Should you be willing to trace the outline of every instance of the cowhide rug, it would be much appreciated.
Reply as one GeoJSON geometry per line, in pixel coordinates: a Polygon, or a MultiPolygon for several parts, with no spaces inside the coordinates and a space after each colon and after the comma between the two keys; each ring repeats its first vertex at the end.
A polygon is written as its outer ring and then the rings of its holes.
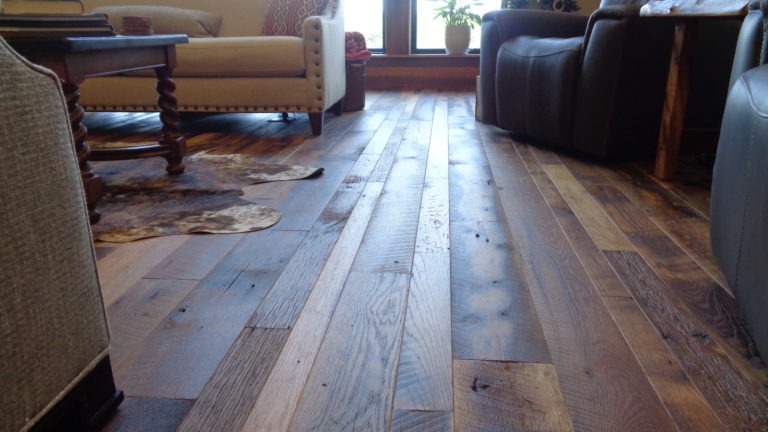
{"type": "Polygon", "coordinates": [[[165,171],[166,160],[159,158],[153,158],[113,162],[92,162],[93,171],[102,178],[105,185],[106,193],[97,206],[102,215],[100,221],[92,226],[94,239],[109,242],[127,242],[149,237],[193,233],[232,233],[254,231],[267,228],[277,223],[281,216],[279,212],[271,208],[241,199],[243,186],[272,181],[303,179],[319,175],[324,168],[259,163],[253,156],[240,154],[218,155],[201,152],[185,158],[186,172],[177,176],[168,176],[165,171]]]}

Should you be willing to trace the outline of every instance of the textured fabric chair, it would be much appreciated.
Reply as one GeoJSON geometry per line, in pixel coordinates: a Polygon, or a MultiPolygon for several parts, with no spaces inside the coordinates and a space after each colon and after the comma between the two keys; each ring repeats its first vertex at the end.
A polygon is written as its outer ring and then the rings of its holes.
{"type": "Polygon", "coordinates": [[[57,77],[51,72],[30,64],[19,56],[0,37],[0,111],[4,117],[0,125],[0,172],[4,181],[0,193],[0,351],[0,431],[29,430],[90,431],[122,398],[122,393],[115,390],[108,354],[109,340],[80,174],[75,154],[66,106],[57,77]]]}
{"type": "Polygon", "coordinates": [[[641,4],[625,4],[604,0],[599,8],[588,17],[574,14],[535,10],[497,10],[483,16],[480,62],[480,117],[483,122],[496,125],[526,139],[563,149],[569,149],[603,158],[625,158],[652,155],[656,145],[663,104],[673,31],[672,23],[638,17],[641,4]]]}
{"type": "Polygon", "coordinates": [[[768,89],[768,67],[765,56],[766,30],[763,19],[765,6],[753,1],[748,15],[744,21],[738,42],[731,80],[732,85],[727,99],[714,166],[710,205],[711,239],[713,251],[743,313],[757,347],[764,359],[768,359],[768,211],[768,89]]]}

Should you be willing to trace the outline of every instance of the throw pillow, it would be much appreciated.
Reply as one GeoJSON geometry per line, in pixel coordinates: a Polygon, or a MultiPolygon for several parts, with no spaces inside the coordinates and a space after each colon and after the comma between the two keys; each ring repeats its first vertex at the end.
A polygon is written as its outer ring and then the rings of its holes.
{"type": "Polygon", "coordinates": [[[308,17],[320,14],[324,11],[328,0],[270,0],[267,8],[263,31],[264,36],[302,36],[302,29],[303,23],[308,17]]]}
{"type": "Polygon", "coordinates": [[[162,6],[137,6],[106,6],[95,8],[93,13],[107,13],[110,22],[119,33],[123,16],[147,16],[151,18],[153,31],[156,34],[185,34],[191,37],[216,37],[223,17],[203,11],[162,6]]]}

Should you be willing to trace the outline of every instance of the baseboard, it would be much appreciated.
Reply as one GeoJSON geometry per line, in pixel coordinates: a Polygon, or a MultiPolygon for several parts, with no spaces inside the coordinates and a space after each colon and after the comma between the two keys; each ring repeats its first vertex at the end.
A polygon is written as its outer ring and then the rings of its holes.
{"type": "Polygon", "coordinates": [[[79,383],[34,426],[29,430],[33,432],[90,432],[97,431],[111,416],[124,397],[123,392],[115,387],[110,359],[108,355],[79,383]]]}

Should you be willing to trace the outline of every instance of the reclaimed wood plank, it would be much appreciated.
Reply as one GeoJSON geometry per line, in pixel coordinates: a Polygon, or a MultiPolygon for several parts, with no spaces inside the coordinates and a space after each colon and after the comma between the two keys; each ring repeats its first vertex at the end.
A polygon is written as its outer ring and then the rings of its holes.
{"type": "Polygon", "coordinates": [[[600,205],[578,181],[568,169],[568,168],[561,164],[554,165],[550,164],[543,164],[543,169],[551,179],[593,240],[596,246],[602,250],[620,250],[629,251],[634,250],[633,246],[603,210],[600,205]]]}
{"type": "Polygon", "coordinates": [[[589,186],[590,192],[599,199],[616,223],[627,235],[633,243],[642,257],[654,270],[669,288],[691,311],[709,336],[718,340],[734,362],[739,365],[745,376],[763,384],[768,384],[768,370],[756,368],[760,361],[751,344],[751,338],[741,316],[735,299],[706,274],[696,262],[682,250],[647,217],[641,212],[637,211],[621,193],[611,186],[589,186]]]}
{"type": "Polygon", "coordinates": [[[268,230],[246,234],[243,239],[197,286],[164,320],[164,325],[157,327],[132,354],[121,371],[115,371],[116,378],[127,395],[195,399],[274,282],[307,233],[268,230]]]}
{"type": "Polygon", "coordinates": [[[451,411],[428,411],[406,410],[395,410],[393,417],[391,428],[391,432],[451,432],[453,428],[451,411]]]}
{"type": "Polygon", "coordinates": [[[614,268],[627,285],[666,343],[679,359],[689,377],[697,386],[723,423],[733,430],[757,430],[768,428],[768,402],[760,393],[760,384],[751,381],[743,376],[739,368],[723,351],[717,340],[708,336],[707,332],[688,311],[684,304],[664,289],[665,283],[637,253],[615,252],[604,252],[614,268]]]}
{"type": "Polygon", "coordinates": [[[122,245],[107,256],[97,262],[103,297],[105,306],[109,306],[148,273],[160,262],[177,250],[188,240],[190,236],[168,236],[127,243],[122,245]]]}
{"type": "Polygon", "coordinates": [[[455,431],[476,431],[480,430],[497,431],[573,431],[574,427],[558,383],[557,373],[551,364],[476,361],[477,360],[455,360],[454,365],[455,409],[454,414],[455,431]]]}
{"type": "Polygon", "coordinates": [[[703,270],[723,288],[733,295],[723,274],[713,254],[710,241],[710,229],[709,222],[703,219],[697,218],[665,218],[651,217],[652,221],[669,237],[682,249],[701,266],[703,270]]]}
{"type": "Polygon", "coordinates": [[[395,408],[415,410],[452,410],[450,298],[449,190],[448,185],[448,142],[446,138],[448,119],[447,100],[432,101],[431,109],[434,113],[418,225],[416,235],[415,254],[408,297],[408,304],[395,392],[395,408]]]}
{"type": "Polygon", "coordinates": [[[218,261],[230,251],[232,247],[241,240],[242,235],[236,234],[214,235],[193,235],[184,243],[184,247],[178,249],[160,262],[147,273],[143,278],[156,279],[175,279],[200,280],[208,274],[218,261]]]}
{"type": "Polygon", "coordinates": [[[383,185],[379,183],[368,183],[362,197],[357,203],[304,306],[302,314],[298,316],[290,335],[265,384],[264,389],[248,411],[244,429],[250,431],[262,430],[275,432],[287,430],[318,353],[324,335],[333,314],[346,279],[383,185]]]}
{"type": "Polygon", "coordinates": [[[249,411],[261,391],[274,362],[291,331],[282,329],[257,329],[245,327],[242,332],[218,367],[176,432],[217,431],[235,431],[240,430],[245,421],[249,411]]]}
{"type": "Polygon", "coordinates": [[[576,430],[676,430],[674,423],[662,404],[609,313],[600,300],[599,293],[575,254],[563,232],[522,162],[510,139],[484,126],[484,142],[508,224],[517,248],[521,253],[521,264],[538,313],[559,379],[564,398],[576,430]]]}
{"type": "Polygon", "coordinates": [[[179,302],[187,296],[197,285],[197,281],[176,280],[142,279],[123,295],[106,308],[106,312],[110,328],[110,357],[112,362],[113,370],[118,371],[122,369],[125,360],[146,338],[155,328],[163,322],[170,313],[178,307],[179,302]]]}
{"type": "MultiPolygon", "coordinates": [[[[530,173],[575,249],[582,263],[597,287],[607,308],[645,371],[651,383],[677,425],[682,430],[722,430],[723,426],[714,414],[711,408],[703,398],[696,387],[691,383],[677,359],[668,349],[644,313],[635,303],[631,293],[614,271],[607,259],[596,247],[575,215],[536,159],[523,156],[530,173]]],[[[517,148],[521,155],[528,153],[523,145],[517,148]]],[[[597,184],[594,177],[586,176],[590,180],[589,184],[597,184]]]]}
{"type": "Polygon", "coordinates": [[[593,240],[572,209],[568,204],[536,158],[530,151],[530,146],[520,145],[517,149],[528,171],[562,228],[584,267],[587,271],[601,296],[619,296],[630,297],[630,293],[613,271],[609,264],[596,245],[593,240]]]}
{"type": "Polygon", "coordinates": [[[355,267],[360,271],[409,273],[412,264],[426,164],[429,142],[429,122],[410,121],[403,141],[387,178],[379,203],[356,260],[355,267]]]}
{"type": "Polygon", "coordinates": [[[399,355],[408,285],[407,275],[396,273],[361,273],[353,271],[348,278],[335,312],[290,427],[294,431],[319,430],[338,430],[383,431],[389,429],[397,361],[399,355]]]}
{"type": "Polygon", "coordinates": [[[450,255],[446,253],[416,253],[408,298],[408,305],[396,383],[394,408],[402,410],[439,411],[450,411],[453,406],[452,383],[452,365],[450,278],[450,255]]]}
{"type": "Polygon", "coordinates": [[[276,328],[290,329],[297,320],[314,285],[345,226],[348,218],[360,196],[358,192],[337,192],[324,211],[312,226],[295,253],[286,264],[285,269],[280,275],[264,300],[254,312],[248,323],[250,327],[276,328]]]}
{"type": "Polygon", "coordinates": [[[608,297],[604,300],[613,314],[622,331],[646,372],[651,382],[680,430],[687,431],[723,431],[729,429],[720,420],[712,408],[686,373],[686,368],[665,343],[653,324],[634,298],[620,297],[608,297]]]}

